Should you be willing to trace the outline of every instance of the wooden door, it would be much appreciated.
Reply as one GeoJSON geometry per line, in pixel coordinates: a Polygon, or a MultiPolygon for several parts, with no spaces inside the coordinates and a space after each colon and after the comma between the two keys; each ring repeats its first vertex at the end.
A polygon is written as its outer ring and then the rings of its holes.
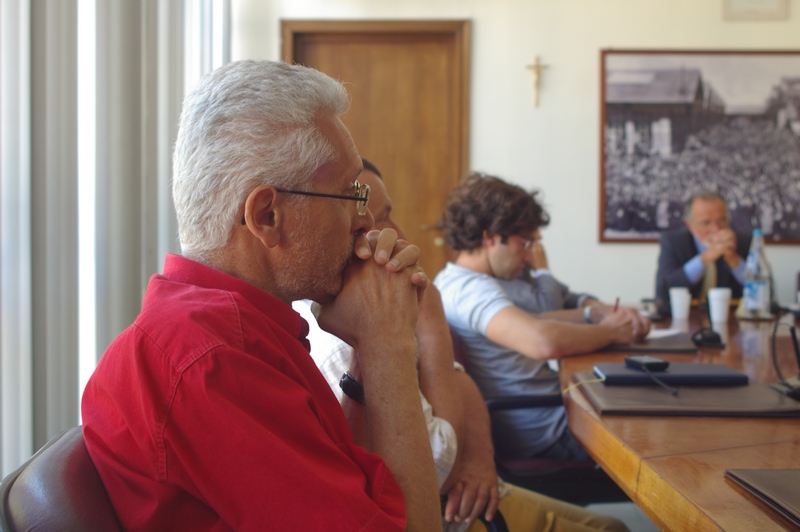
{"type": "Polygon", "coordinates": [[[282,27],[284,61],[313,67],[345,83],[351,98],[351,108],[342,119],[353,137],[360,154],[379,167],[394,204],[394,217],[406,233],[407,239],[421,248],[423,266],[432,278],[445,264],[448,254],[440,232],[434,228],[440,218],[449,192],[468,171],[468,105],[469,21],[305,21],[283,20],[282,27]]]}

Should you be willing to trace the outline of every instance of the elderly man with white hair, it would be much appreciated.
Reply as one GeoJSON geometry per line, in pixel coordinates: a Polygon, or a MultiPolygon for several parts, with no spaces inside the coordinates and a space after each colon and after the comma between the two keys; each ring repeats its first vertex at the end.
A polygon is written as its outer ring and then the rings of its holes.
{"type": "Polygon", "coordinates": [[[348,105],[343,85],[312,69],[264,61],[245,61],[226,65],[205,77],[185,102],[174,154],[174,194],[182,253],[166,257],[163,274],[151,278],[139,316],[109,347],[88,384],[82,403],[85,442],[124,530],[435,530],[441,528],[436,478],[416,385],[414,334],[419,302],[428,280],[417,263],[419,250],[398,239],[394,230],[369,232],[375,222],[367,209],[369,188],[356,181],[363,165],[349,133],[339,118],[348,105]],[[344,412],[308,353],[307,324],[290,306],[291,301],[307,297],[321,303],[320,325],[355,346],[358,362],[342,385],[356,399],[344,412]],[[368,430],[355,439],[348,423],[366,418],[368,430]]]}

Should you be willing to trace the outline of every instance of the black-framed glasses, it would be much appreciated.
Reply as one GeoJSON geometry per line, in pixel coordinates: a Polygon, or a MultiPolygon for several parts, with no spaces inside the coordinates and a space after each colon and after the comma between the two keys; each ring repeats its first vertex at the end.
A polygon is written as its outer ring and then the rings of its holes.
{"type": "MultiPolygon", "coordinates": [[[[517,234],[516,236],[524,240],[523,247],[526,251],[532,250],[536,242],[536,237],[527,237],[517,234]]],[[[506,245],[509,237],[505,236],[501,237],[501,244],[506,245]]]]}
{"type": "Polygon", "coordinates": [[[726,217],[715,219],[717,220],[709,220],[695,221],[694,223],[700,227],[704,229],[708,228],[714,225],[721,228],[725,228],[729,227],[729,220],[727,216],[726,217]]]}
{"type": "Polygon", "coordinates": [[[523,248],[528,251],[532,250],[536,242],[536,238],[531,238],[525,237],[521,235],[516,235],[518,236],[524,240],[523,248]]]}
{"type": "MultiPolygon", "coordinates": [[[[353,184],[357,191],[352,195],[341,195],[294,190],[276,188],[276,192],[291,194],[319,197],[357,201],[357,211],[360,216],[364,216],[367,212],[370,188],[369,185],[360,183],[356,180],[353,184]]],[[[245,225],[245,219],[243,214],[240,224],[245,225]]]]}

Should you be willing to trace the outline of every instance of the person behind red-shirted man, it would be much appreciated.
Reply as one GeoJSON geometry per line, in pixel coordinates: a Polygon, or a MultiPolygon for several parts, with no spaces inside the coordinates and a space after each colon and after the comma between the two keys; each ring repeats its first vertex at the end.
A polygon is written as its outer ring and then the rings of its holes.
{"type": "MultiPolygon", "coordinates": [[[[435,286],[429,286],[422,302],[416,328],[420,398],[427,425],[431,450],[435,461],[444,508],[443,523],[445,532],[476,532],[485,529],[478,516],[492,520],[498,507],[509,530],[531,531],[552,529],[565,532],[628,531],[621,521],[503,482],[497,475],[491,438],[489,413],[479,390],[472,380],[454,360],[452,343],[441,300],[435,286]]],[[[353,350],[339,339],[316,328],[312,312],[306,302],[296,302],[292,305],[309,319],[312,357],[345,409],[351,401],[338,387],[340,376],[353,364],[353,350]]],[[[359,177],[359,181],[370,186],[370,211],[374,216],[376,229],[392,228],[404,239],[403,229],[393,219],[394,206],[379,170],[372,162],[362,158],[364,168],[359,177]]]]}
{"type": "Polygon", "coordinates": [[[265,61],[244,61],[225,65],[203,79],[185,102],[174,153],[173,190],[182,254],[167,256],[163,274],[151,278],[139,316],[108,348],[87,386],[82,403],[85,442],[124,530],[438,530],[441,526],[435,473],[417,389],[414,353],[414,328],[427,277],[417,264],[419,249],[398,240],[395,231],[368,232],[374,224],[367,207],[369,189],[356,181],[363,166],[350,135],[339,118],[348,104],[343,85],[312,69],[265,61]],[[310,358],[306,323],[289,305],[302,297],[322,303],[319,325],[354,345],[359,362],[345,386],[358,399],[349,413],[367,418],[369,431],[355,442],[348,419],[310,358]]]}

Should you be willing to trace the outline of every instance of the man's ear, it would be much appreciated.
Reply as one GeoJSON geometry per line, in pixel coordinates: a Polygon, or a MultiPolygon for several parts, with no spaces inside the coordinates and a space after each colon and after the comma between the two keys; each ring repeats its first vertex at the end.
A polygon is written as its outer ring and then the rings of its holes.
{"type": "Polygon", "coordinates": [[[495,239],[494,236],[496,235],[489,235],[487,231],[483,231],[482,242],[483,247],[491,247],[494,243],[495,239]]]}
{"type": "Polygon", "coordinates": [[[276,246],[280,240],[283,220],[282,203],[275,188],[267,185],[263,185],[254,189],[246,198],[244,218],[249,231],[260,240],[268,248],[276,246]]]}

